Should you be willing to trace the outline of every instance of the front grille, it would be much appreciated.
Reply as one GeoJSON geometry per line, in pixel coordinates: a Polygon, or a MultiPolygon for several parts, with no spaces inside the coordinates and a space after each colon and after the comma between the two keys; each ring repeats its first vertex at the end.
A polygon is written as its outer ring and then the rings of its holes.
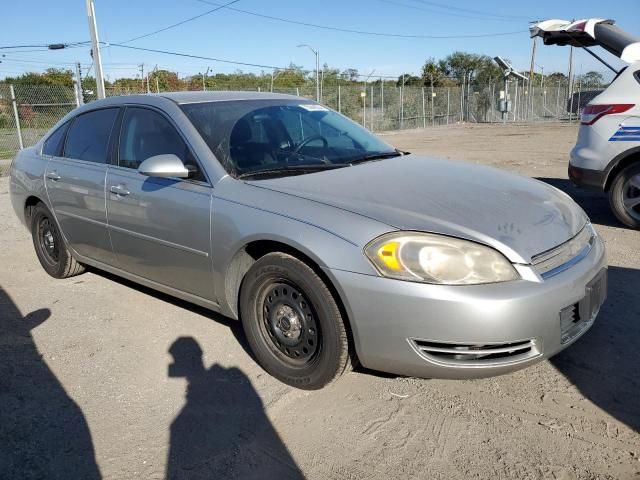
{"type": "Polygon", "coordinates": [[[446,343],[415,339],[411,339],[410,341],[418,353],[432,362],[456,365],[475,366],[483,366],[518,363],[540,355],[539,343],[536,339],[507,343],[473,344],[446,343]]]}
{"type": "Polygon", "coordinates": [[[588,255],[593,245],[595,238],[595,231],[589,222],[578,234],[568,241],[552,249],[537,255],[532,258],[532,264],[536,271],[545,279],[551,277],[564,271],[572,266],[588,255]]]}

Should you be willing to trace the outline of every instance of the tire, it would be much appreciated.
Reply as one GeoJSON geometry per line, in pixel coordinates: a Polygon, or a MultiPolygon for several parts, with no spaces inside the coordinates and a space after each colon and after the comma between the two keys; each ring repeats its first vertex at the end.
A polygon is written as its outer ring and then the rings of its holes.
{"type": "Polygon", "coordinates": [[[85,270],[84,266],[75,260],[65,244],[58,226],[50,211],[44,204],[40,203],[33,207],[31,215],[31,230],[34,247],[39,261],[46,272],[53,277],[59,279],[68,278],[83,273],[85,270]]]}
{"type": "Polygon", "coordinates": [[[616,217],[626,226],[635,229],[640,229],[640,203],[630,207],[634,203],[640,201],[640,163],[635,163],[626,167],[616,175],[612,183],[609,192],[609,199],[611,207],[616,217]]]}
{"type": "Polygon", "coordinates": [[[258,362],[268,373],[290,386],[309,390],[321,388],[335,380],[350,368],[349,344],[344,322],[337,303],[324,281],[306,264],[293,256],[282,253],[270,253],[257,260],[244,277],[240,294],[240,316],[248,342],[258,362]]]}

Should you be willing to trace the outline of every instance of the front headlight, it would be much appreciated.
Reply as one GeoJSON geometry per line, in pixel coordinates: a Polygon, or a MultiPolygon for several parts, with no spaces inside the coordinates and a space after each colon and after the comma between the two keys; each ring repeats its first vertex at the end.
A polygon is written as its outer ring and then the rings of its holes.
{"type": "Polygon", "coordinates": [[[403,280],[436,284],[463,285],[505,282],[520,278],[512,264],[499,252],[486,246],[469,241],[440,235],[414,232],[394,232],[377,238],[365,247],[365,254],[383,276],[403,280]]]}

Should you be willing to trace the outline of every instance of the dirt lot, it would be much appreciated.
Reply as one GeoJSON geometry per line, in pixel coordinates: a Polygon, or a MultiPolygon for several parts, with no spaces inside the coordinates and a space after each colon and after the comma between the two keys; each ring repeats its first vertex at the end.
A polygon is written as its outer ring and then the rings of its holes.
{"type": "Polygon", "coordinates": [[[360,479],[414,478],[419,479],[640,479],[640,275],[640,234],[620,227],[609,212],[605,198],[573,189],[565,179],[567,155],[576,135],[576,127],[556,124],[535,126],[454,126],[386,135],[388,142],[410,151],[492,165],[542,179],[571,193],[590,215],[607,244],[611,268],[609,296],[594,327],[576,345],[551,360],[508,376],[472,381],[450,381],[401,378],[361,371],[348,374],[336,384],[317,393],[292,389],[267,376],[248,355],[238,323],[104,274],[92,273],[59,282],[47,276],[37,262],[28,233],[17,222],[9,206],[7,178],[0,179],[0,478],[41,478],[41,467],[54,464],[60,478],[201,478],[273,478],[360,479]]]}

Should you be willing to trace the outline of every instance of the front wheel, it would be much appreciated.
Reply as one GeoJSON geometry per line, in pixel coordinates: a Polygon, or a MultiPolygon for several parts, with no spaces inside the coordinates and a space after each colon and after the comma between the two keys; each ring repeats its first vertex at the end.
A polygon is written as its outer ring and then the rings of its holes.
{"type": "Polygon", "coordinates": [[[293,256],[282,253],[270,253],[256,261],[244,278],[240,295],[240,314],[244,330],[251,348],[259,363],[266,371],[286,384],[303,389],[318,389],[337,379],[350,365],[348,342],[344,322],[336,301],[324,281],[307,265],[293,256]]]}
{"type": "Polygon", "coordinates": [[[34,247],[39,261],[46,272],[53,277],[59,279],[71,277],[84,272],[84,266],[75,260],[68,249],[63,240],[62,235],[52,214],[44,204],[40,203],[33,207],[31,215],[31,230],[34,247]]]}
{"type": "Polygon", "coordinates": [[[609,192],[609,197],[611,208],[618,219],[627,226],[634,229],[640,229],[640,163],[635,163],[628,166],[618,173],[614,179],[609,192]]]}

